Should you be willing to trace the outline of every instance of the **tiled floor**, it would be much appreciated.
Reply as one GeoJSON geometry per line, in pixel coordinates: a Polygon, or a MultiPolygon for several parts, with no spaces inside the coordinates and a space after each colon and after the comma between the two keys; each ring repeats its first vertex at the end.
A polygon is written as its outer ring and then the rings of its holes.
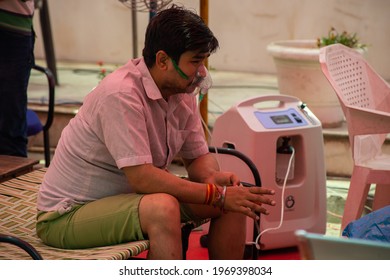
{"type": "MultiPolygon", "coordinates": [[[[228,72],[216,71],[211,70],[211,75],[213,79],[213,87],[209,90],[208,97],[208,117],[209,127],[213,126],[215,119],[237,102],[247,98],[263,94],[278,94],[276,77],[272,75],[263,75],[251,73],[228,72]]],[[[88,64],[58,63],[58,72],[59,84],[56,89],[56,99],[57,109],[62,108],[68,108],[64,105],[74,104],[76,107],[81,104],[83,99],[93,87],[97,85],[99,81],[98,75],[100,68],[97,64],[88,64]]],[[[340,235],[340,225],[345,199],[349,184],[349,181],[344,178],[328,178],[327,183],[327,196],[328,220],[326,235],[340,235]]],[[[30,102],[46,102],[46,89],[45,82],[39,74],[33,73],[31,77],[29,97],[30,102]]],[[[183,167],[179,165],[173,165],[171,168],[174,172],[183,173],[183,167]]],[[[110,72],[118,66],[112,65],[108,65],[104,67],[110,72]]]]}

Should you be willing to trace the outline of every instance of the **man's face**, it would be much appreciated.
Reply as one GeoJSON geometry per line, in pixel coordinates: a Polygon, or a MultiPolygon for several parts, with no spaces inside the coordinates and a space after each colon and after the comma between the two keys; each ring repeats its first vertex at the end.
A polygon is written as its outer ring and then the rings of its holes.
{"type": "Polygon", "coordinates": [[[169,79],[166,84],[166,88],[171,90],[172,94],[177,93],[182,93],[187,92],[195,78],[198,71],[200,67],[204,67],[204,62],[206,58],[210,56],[210,53],[191,52],[189,51],[182,54],[179,62],[176,62],[171,59],[172,66],[170,71],[172,79],[169,79]]]}

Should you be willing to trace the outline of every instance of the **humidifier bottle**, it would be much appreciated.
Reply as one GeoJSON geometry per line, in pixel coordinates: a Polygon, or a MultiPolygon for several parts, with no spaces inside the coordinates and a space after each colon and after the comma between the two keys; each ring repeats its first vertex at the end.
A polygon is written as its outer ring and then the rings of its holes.
{"type": "Polygon", "coordinates": [[[293,153],[293,148],[290,143],[291,139],[292,138],[286,137],[282,137],[282,144],[277,148],[276,163],[276,181],[278,182],[282,182],[286,179],[286,175],[288,180],[293,180],[294,178],[294,159],[291,160],[291,164],[290,161],[291,157],[293,153]],[[290,163],[290,167],[289,174],[287,175],[288,169],[290,163]]]}

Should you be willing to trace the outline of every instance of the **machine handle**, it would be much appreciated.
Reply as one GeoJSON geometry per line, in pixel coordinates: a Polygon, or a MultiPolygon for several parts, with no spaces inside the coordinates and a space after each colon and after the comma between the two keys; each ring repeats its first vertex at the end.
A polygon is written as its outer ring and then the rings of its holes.
{"type": "Polygon", "coordinates": [[[241,102],[237,104],[237,107],[246,107],[263,102],[272,101],[278,101],[280,102],[279,107],[281,107],[286,103],[298,103],[302,102],[296,97],[287,95],[278,94],[274,94],[276,95],[263,95],[255,97],[252,97],[241,102]]]}

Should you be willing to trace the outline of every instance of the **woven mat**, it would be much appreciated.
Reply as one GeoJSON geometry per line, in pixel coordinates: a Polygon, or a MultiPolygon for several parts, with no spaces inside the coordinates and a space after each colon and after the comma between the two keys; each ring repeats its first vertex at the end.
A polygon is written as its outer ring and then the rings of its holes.
{"type": "MultiPolygon", "coordinates": [[[[42,168],[2,183],[0,185],[0,233],[16,236],[31,244],[41,255],[45,259],[51,260],[68,259],[91,259],[95,260],[99,259],[108,260],[128,259],[137,255],[149,248],[149,241],[138,241],[118,245],[76,250],[68,250],[60,249],[48,246],[42,243],[36,235],[35,229],[36,215],[36,207],[37,191],[47,169],[42,168]]],[[[0,259],[16,260],[19,259],[31,259],[31,257],[23,250],[13,245],[4,243],[0,243],[0,259]]]]}

